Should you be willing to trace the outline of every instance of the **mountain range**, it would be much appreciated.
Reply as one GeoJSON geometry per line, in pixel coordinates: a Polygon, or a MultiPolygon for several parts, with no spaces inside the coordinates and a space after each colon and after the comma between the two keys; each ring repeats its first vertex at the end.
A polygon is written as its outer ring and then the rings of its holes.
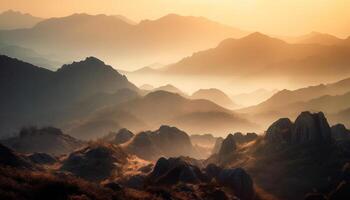
{"type": "Polygon", "coordinates": [[[182,16],[174,14],[170,14],[155,20],[144,20],[137,24],[131,24],[125,20],[114,16],[100,15],[74,14],[66,17],[52,18],[43,20],[36,24],[33,28],[25,29],[0,31],[0,38],[10,44],[29,48],[39,52],[43,52],[54,55],[61,60],[67,61],[74,60],[86,55],[94,55],[115,64],[123,66],[144,66],[145,63],[152,63],[159,62],[163,63],[173,62],[182,57],[200,49],[205,49],[215,45],[220,41],[228,37],[237,37],[244,36],[245,32],[234,28],[217,23],[201,17],[182,16]]]}
{"type": "Polygon", "coordinates": [[[270,37],[266,35],[257,32],[239,39],[227,39],[223,41],[215,48],[194,53],[194,54],[164,68],[165,73],[188,75],[206,75],[213,76],[217,75],[224,76],[231,76],[258,77],[282,77],[296,79],[312,75],[314,77],[343,77],[349,75],[348,64],[348,58],[350,54],[350,47],[346,45],[340,46],[334,46],[315,44],[289,44],[279,39],[270,37]]]}

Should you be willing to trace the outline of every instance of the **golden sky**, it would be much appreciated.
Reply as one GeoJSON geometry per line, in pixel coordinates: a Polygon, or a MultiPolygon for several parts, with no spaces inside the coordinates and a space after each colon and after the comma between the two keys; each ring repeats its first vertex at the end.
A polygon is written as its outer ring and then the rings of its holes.
{"type": "Polygon", "coordinates": [[[29,13],[40,17],[65,16],[73,13],[108,14],[122,14],[133,20],[137,21],[143,19],[154,19],[170,13],[174,13],[185,15],[203,16],[235,27],[252,31],[259,31],[270,34],[287,35],[295,35],[304,34],[312,31],[327,32],[342,37],[346,37],[350,35],[350,0],[0,0],[0,11],[11,9],[29,13]]]}

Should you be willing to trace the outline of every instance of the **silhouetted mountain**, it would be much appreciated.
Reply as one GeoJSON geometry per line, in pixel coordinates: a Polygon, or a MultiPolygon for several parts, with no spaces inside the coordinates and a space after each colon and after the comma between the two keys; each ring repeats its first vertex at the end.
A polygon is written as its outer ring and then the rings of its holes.
{"type": "Polygon", "coordinates": [[[69,16],[44,20],[31,29],[7,31],[1,31],[0,36],[3,40],[15,45],[24,46],[40,52],[46,52],[49,54],[54,54],[66,60],[73,60],[86,55],[94,55],[115,63],[126,66],[141,66],[147,63],[161,62],[168,63],[169,61],[173,62],[178,59],[197,50],[211,47],[227,37],[232,37],[243,36],[245,32],[199,17],[188,17],[171,14],[155,20],[145,20],[135,25],[120,17],[103,15],[74,14],[69,16]]]}
{"type": "Polygon", "coordinates": [[[35,17],[29,14],[24,14],[20,12],[11,10],[9,10],[1,13],[0,14],[0,30],[3,29],[3,30],[8,29],[17,29],[30,28],[34,26],[36,24],[44,19],[37,17],[35,17]]]}
{"type": "Polygon", "coordinates": [[[239,76],[260,77],[268,77],[279,76],[288,77],[296,79],[302,76],[307,76],[311,75],[314,77],[331,76],[343,77],[350,73],[346,66],[349,65],[347,58],[350,54],[350,47],[342,46],[324,46],[316,44],[289,44],[281,40],[264,35],[260,33],[254,33],[240,39],[227,39],[223,41],[215,48],[195,53],[191,56],[187,57],[176,63],[168,66],[163,70],[169,73],[205,75],[239,76]]]}
{"type": "Polygon", "coordinates": [[[0,56],[1,69],[1,91],[4,92],[0,99],[1,104],[0,108],[1,112],[1,129],[3,133],[9,134],[21,126],[34,124],[38,125],[53,124],[56,120],[63,123],[70,118],[69,112],[73,105],[99,93],[114,93],[121,89],[129,89],[137,91],[137,87],[128,81],[126,77],[121,75],[110,66],[106,65],[101,61],[92,57],[87,58],[83,61],[79,62],[75,62],[69,65],[65,65],[55,72],[50,71],[6,56],[0,56]]]}
{"type": "Polygon", "coordinates": [[[61,64],[60,62],[54,61],[48,58],[46,58],[47,56],[42,55],[38,53],[31,49],[25,48],[19,46],[11,45],[0,45],[0,53],[1,55],[5,55],[10,57],[19,59],[37,66],[43,67],[47,69],[56,70],[61,64]]]}
{"type": "Polygon", "coordinates": [[[192,99],[206,99],[218,104],[219,105],[220,105],[227,108],[233,108],[237,106],[230,98],[230,97],[220,90],[218,89],[213,88],[209,89],[201,89],[193,93],[191,96],[192,99]]]}
{"type": "Polygon", "coordinates": [[[161,126],[158,130],[154,131],[150,131],[142,132],[136,135],[133,139],[127,146],[127,151],[138,156],[139,157],[146,160],[156,160],[162,156],[171,157],[184,156],[188,156],[197,157],[198,155],[191,143],[190,138],[186,133],[174,127],[165,126],[161,126]]]}
{"type": "Polygon", "coordinates": [[[56,128],[50,127],[43,128],[39,129],[35,127],[31,127],[27,128],[24,128],[19,132],[19,136],[0,141],[2,143],[10,148],[22,153],[35,153],[37,152],[50,154],[58,156],[64,154],[70,153],[76,149],[81,147],[84,143],[68,135],[63,134],[61,130],[56,128]]]}
{"type": "Polygon", "coordinates": [[[125,129],[120,129],[115,135],[112,141],[115,144],[122,144],[131,140],[134,135],[132,132],[124,128],[125,129]]]}

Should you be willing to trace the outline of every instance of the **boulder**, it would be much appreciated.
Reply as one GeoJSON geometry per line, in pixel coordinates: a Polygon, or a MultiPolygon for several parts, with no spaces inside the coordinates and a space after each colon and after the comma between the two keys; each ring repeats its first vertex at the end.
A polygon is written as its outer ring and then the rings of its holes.
{"type": "Polygon", "coordinates": [[[293,124],[288,118],[281,118],[273,123],[267,130],[266,132],[265,139],[270,142],[275,143],[281,144],[282,143],[289,143],[290,141],[292,132],[293,124]]]}
{"type": "Polygon", "coordinates": [[[322,112],[317,113],[303,112],[296,118],[293,129],[292,134],[291,140],[292,144],[318,143],[330,143],[331,141],[331,129],[327,121],[327,120],[322,112]]]}

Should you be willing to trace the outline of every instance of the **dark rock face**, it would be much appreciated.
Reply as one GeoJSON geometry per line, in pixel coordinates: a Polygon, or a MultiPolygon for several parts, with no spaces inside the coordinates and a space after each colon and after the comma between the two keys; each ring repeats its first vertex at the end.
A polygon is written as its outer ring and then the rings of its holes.
{"type": "Polygon", "coordinates": [[[62,165],[61,170],[70,172],[76,176],[92,181],[100,181],[110,177],[113,173],[117,173],[119,169],[119,165],[124,165],[127,161],[127,155],[118,147],[111,145],[104,145],[94,144],[74,152],[70,154],[68,158],[64,160],[62,165]]]}
{"type": "Polygon", "coordinates": [[[265,137],[269,142],[278,143],[289,143],[290,141],[291,136],[292,132],[293,124],[288,118],[282,118],[278,120],[271,125],[266,132],[266,136],[265,137]]]}
{"type": "Polygon", "coordinates": [[[346,127],[342,124],[337,124],[331,127],[332,137],[336,140],[346,140],[350,139],[350,130],[346,129],[346,127]]]}
{"type": "Polygon", "coordinates": [[[28,156],[28,159],[32,160],[30,161],[37,164],[52,164],[58,161],[56,158],[48,154],[42,153],[33,153],[28,156]]]}
{"type": "Polygon", "coordinates": [[[114,144],[122,144],[129,141],[134,135],[132,132],[127,129],[123,128],[124,129],[120,129],[116,134],[113,141],[114,144]]]}
{"type": "Polygon", "coordinates": [[[167,159],[162,157],[157,162],[154,168],[149,177],[152,183],[161,184],[172,185],[180,182],[187,183],[198,183],[205,180],[205,176],[197,166],[192,165],[180,158],[171,158],[167,159]]]}
{"type": "Polygon", "coordinates": [[[223,156],[228,155],[235,151],[236,149],[236,143],[233,135],[231,134],[229,134],[223,141],[220,149],[218,154],[220,155],[218,156],[223,156]]]}
{"type": "Polygon", "coordinates": [[[322,112],[317,113],[303,112],[297,117],[297,118],[294,124],[294,127],[292,133],[291,141],[293,144],[314,143],[329,143],[331,140],[331,130],[326,118],[322,112]]]}
{"type": "Polygon", "coordinates": [[[253,186],[253,182],[250,176],[241,168],[237,168],[235,169],[224,169],[218,174],[217,179],[218,183],[224,186],[229,187],[234,190],[236,196],[242,199],[249,200],[254,198],[255,194],[253,186]]]}

